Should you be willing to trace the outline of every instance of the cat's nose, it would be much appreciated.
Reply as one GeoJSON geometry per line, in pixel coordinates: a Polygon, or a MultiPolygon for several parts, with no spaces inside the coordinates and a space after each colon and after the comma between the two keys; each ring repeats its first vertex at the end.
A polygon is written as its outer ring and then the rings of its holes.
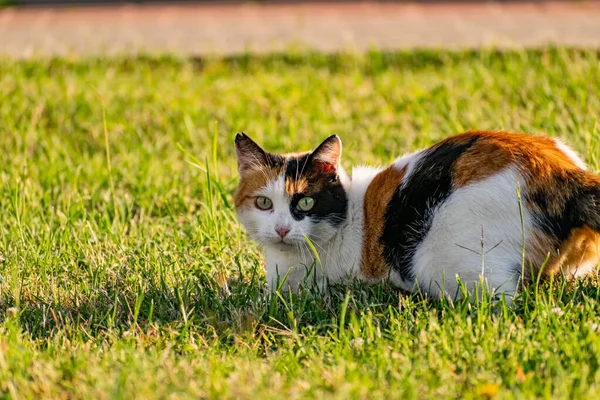
{"type": "Polygon", "coordinates": [[[277,233],[282,239],[289,233],[290,229],[289,227],[285,227],[277,226],[276,225],[275,230],[277,233]]]}

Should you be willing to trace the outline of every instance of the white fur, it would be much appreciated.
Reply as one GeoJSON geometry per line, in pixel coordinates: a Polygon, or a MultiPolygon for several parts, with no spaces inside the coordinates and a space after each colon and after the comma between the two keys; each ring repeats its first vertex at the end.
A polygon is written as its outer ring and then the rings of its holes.
{"type": "Polygon", "coordinates": [[[399,170],[401,170],[406,167],[406,172],[405,172],[402,184],[403,186],[410,181],[410,178],[416,166],[420,160],[427,153],[428,149],[417,151],[410,153],[406,154],[399,157],[391,164],[399,170]]]}
{"type": "Polygon", "coordinates": [[[577,153],[566,144],[557,138],[553,138],[557,148],[562,152],[576,165],[582,169],[586,171],[587,167],[585,163],[577,153]]]}
{"type": "Polygon", "coordinates": [[[437,297],[445,295],[453,299],[458,293],[457,275],[469,290],[473,290],[473,284],[483,277],[485,286],[489,289],[505,292],[510,297],[516,290],[523,247],[534,246],[530,229],[533,217],[525,206],[521,217],[517,192],[518,184],[522,187],[524,179],[514,168],[508,167],[502,171],[486,179],[458,189],[435,211],[430,230],[422,242],[418,245],[413,260],[412,270],[418,287],[400,280],[396,273],[392,273],[391,280],[405,289],[412,290],[417,289],[437,297]],[[523,243],[522,221],[525,227],[525,243],[523,243]]]}
{"type": "Polygon", "coordinates": [[[581,264],[574,270],[570,272],[570,276],[575,279],[582,278],[589,275],[590,274],[594,271],[597,265],[598,264],[594,261],[590,262],[586,262],[582,264],[581,264]]]}

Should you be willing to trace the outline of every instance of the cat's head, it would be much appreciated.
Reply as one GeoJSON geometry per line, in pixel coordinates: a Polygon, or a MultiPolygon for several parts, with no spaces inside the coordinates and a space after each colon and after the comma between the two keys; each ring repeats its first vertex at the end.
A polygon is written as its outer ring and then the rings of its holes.
{"type": "Polygon", "coordinates": [[[342,148],[341,140],[335,135],[329,137],[313,152],[279,155],[266,152],[243,132],[235,137],[235,142],[240,180],[235,196],[235,205],[239,219],[251,237],[260,244],[292,251],[305,242],[304,236],[317,243],[324,244],[331,240],[346,218],[348,203],[346,189],[351,181],[339,164],[342,148]]]}

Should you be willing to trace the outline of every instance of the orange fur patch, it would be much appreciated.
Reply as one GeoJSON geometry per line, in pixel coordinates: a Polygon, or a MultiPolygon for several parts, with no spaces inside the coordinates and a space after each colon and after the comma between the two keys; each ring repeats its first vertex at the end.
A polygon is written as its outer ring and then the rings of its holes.
{"type": "Polygon", "coordinates": [[[569,275],[574,274],[579,266],[592,262],[597,263],[599,258],[600,242],[600,235],[593,230],[589,226],[585,225],[581,227],[573,229],[570,237],[561,244],[559,249],[549,259],[546,266],[542,272],[543,276],[551,276],[559,272],[569,275]]]}
{"type": "Polygon", "coordinates": [[[283,166],[278,168],[270,168],[265,166],[261,166],[246,172],[241,178],[234,197],[235,208],[254,207],[254,193],[261,188],[267,186],[270,181],[277,179],[278,176],[283,173],[283,166]]]}
{"type": "Polygon", "coordinates": [[[444,141],[459,142],[475,135],[480,137],[472,148],[457,160],[453,173],[453,183],[454,187],[460,187],[472,182],[484,179],[498,172],[512,162],[529,172],[532,179],[526,184],[533,185],[541,179],[548,178],[555,172],[579,169],[575,163],[558,148],[554,140],[550,138],[509,132],[471,131],[450,137],[444,141]]]}
{"type": "Polygon", "coordinates": [[[376,175],[368,187],[365,195],[363,207],[364,216],[363,237],[363,244],[360,270],[363,277],[367,279],[380,279],[388,276],[390,267],[385,261],[383,254],[383,247],[380,242],[380,238],[383,232],[384,224],[384,218],[387,206],[399,185],[401,184],[406,169],[398,170],[393,166],[390,167],[376,175]]]}
{"type": "Polygon", "coordinates": [[[456,161],[452,175],[452,185],[456,188],[464,186],[472,182],[482,180],[491,176],[499,171],[511,162],[511,158],[509,153],[495,143],[487,141],[479,142],[478,140],[470,150],[456,161]]]}
{"type": "Polygon", "coordinates": [[[290,197],[298,193],[302,193],[306,191],[308,187],[308,183],[306,178],[302,177],[298,179],[287,178],[285,184],[285,188],[286,194],[290,197]]]}

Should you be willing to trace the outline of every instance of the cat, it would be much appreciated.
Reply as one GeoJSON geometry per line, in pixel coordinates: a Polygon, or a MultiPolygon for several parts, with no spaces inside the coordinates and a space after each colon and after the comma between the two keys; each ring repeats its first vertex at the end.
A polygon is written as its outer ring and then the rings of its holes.
{"type": "Polygon", "coordinates": [[[496,295],[504,294],[509,303],[518,290],[521,282],[562,273],[572,277],[581,277],[593,271],[598,259],[600,246],[600,177],[586,171],[586,165],[575,152],[558,139],[511,132],[471,131],[449,137],[428,148],[399,157],[386,168],[358,167],[349,176],[341,165],[342,142],[337,135],[330,136],[312,152],[278,155],[266,152],[244,133],[237,134],[235,142],[240,180],[235,196],[235,207],[239,220],[251,237],[265,248],[266,278],[271,291],[278,288],[296,290],[302,285],[323,287],[325,282],[336,283],[357,279],[372,283],[387,280],[402,289],[435,297],[457,298],[464,289],[485,288],[496,295]]]}

